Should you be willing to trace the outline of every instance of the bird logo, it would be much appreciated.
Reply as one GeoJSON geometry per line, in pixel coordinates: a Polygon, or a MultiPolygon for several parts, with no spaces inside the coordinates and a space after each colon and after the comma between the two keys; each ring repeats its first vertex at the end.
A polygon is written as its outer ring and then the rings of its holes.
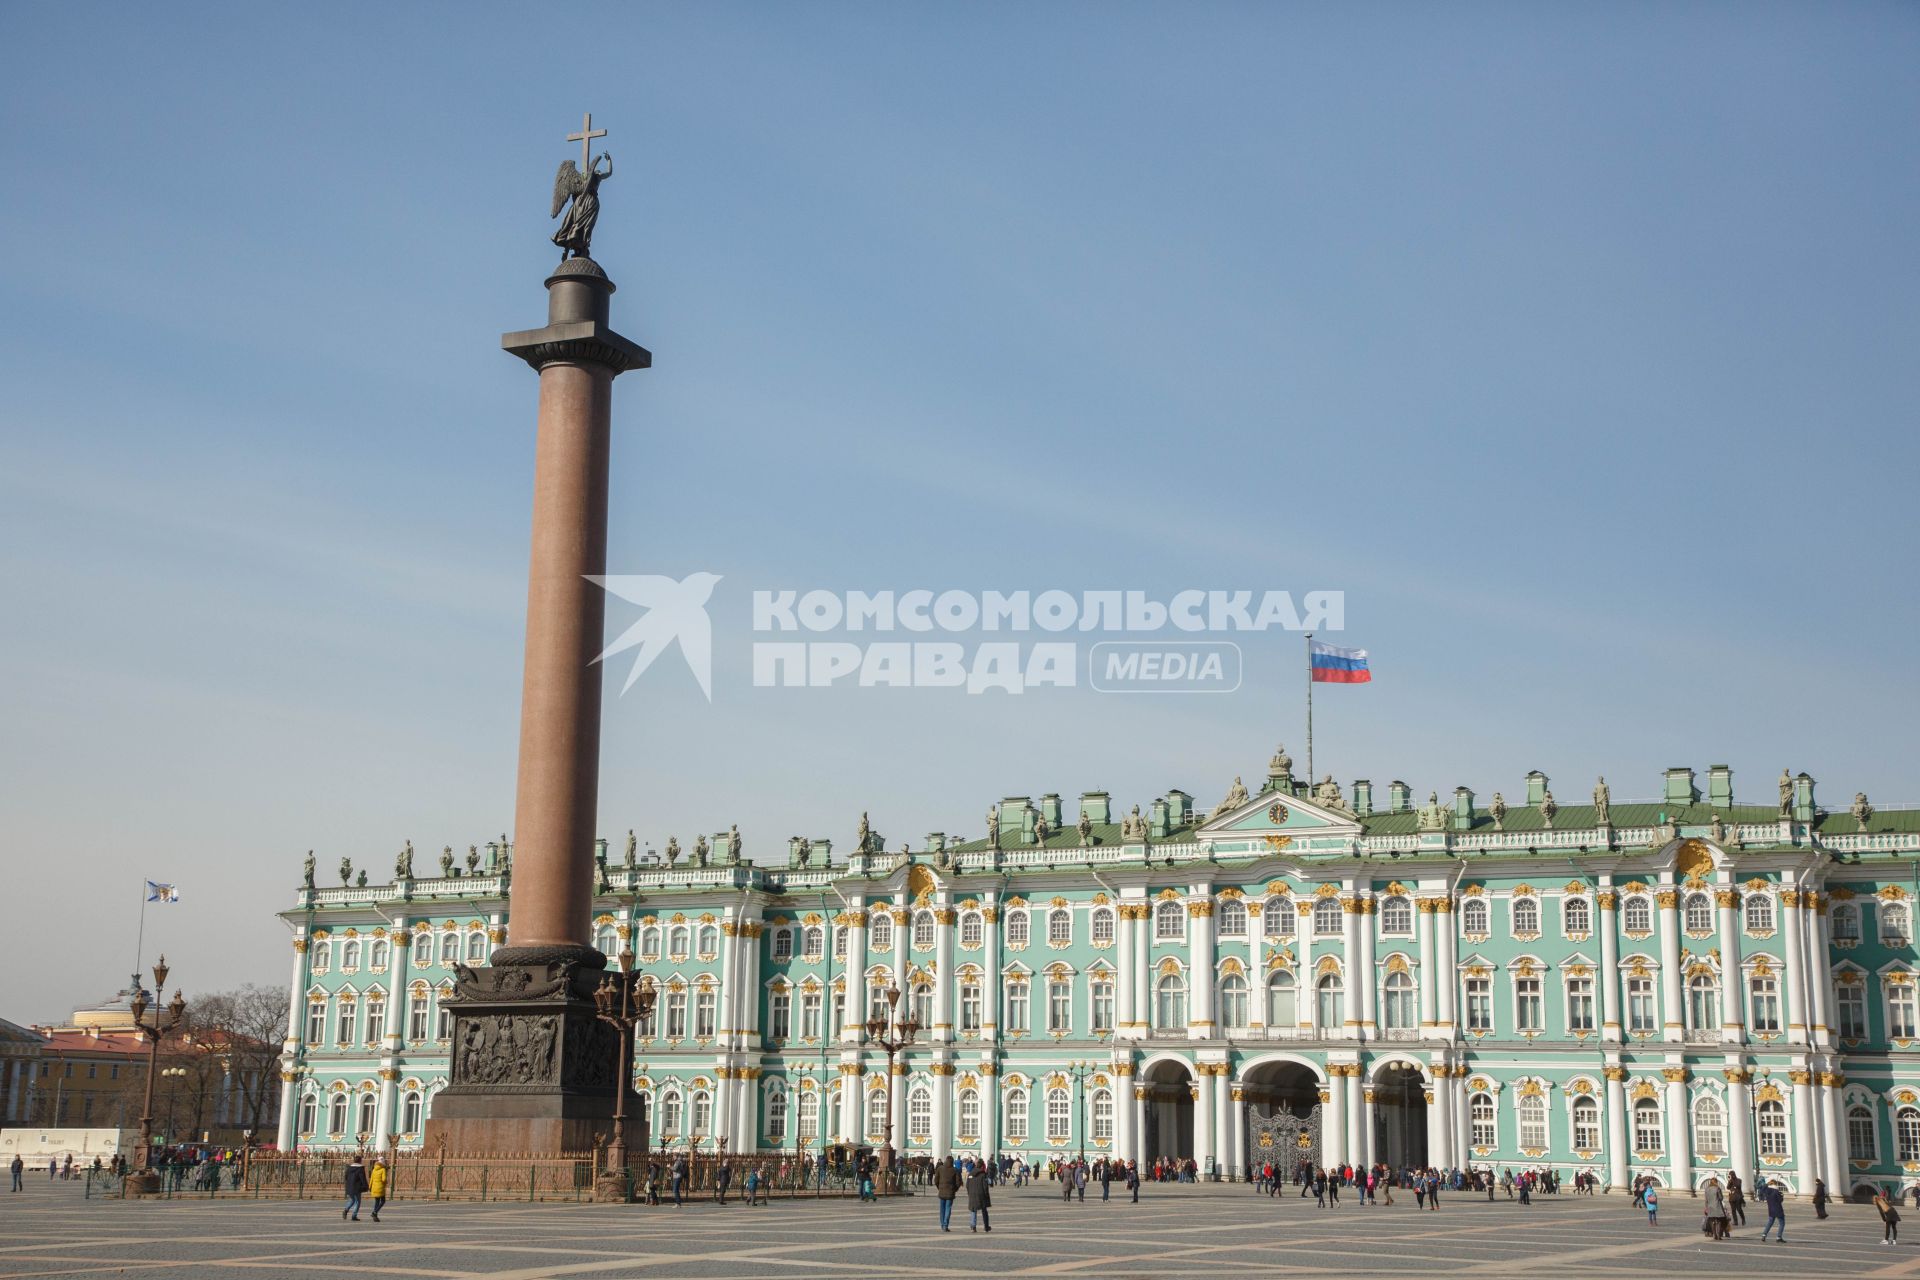
{"type": "Polygon", "coordinates": [[[590,580],[611,594],[643,608],[647,611],[593,660],[598,663],[634,647],[639,649],[620,692],[624,695],[644,672],[676,639],[687,664],[706,697],[711,703],[711,624],[705,607],[721,575],[698,571],[679,581],[663,575],[587,575],[590,580]]]}

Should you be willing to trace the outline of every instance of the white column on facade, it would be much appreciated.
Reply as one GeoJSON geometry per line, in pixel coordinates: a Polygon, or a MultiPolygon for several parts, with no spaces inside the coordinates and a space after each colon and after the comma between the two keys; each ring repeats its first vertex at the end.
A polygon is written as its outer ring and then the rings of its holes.
{"type": "Polygon", "coordinates": [[[1793,1069],[1788,1072],[1792,1085],[1794,1144],[1791,1154],[1795,1169],[1795,1188],[1799,1195],[1811,1195],[1813,1178],[1817,1176],[1818,1164],[1815,1131],[1815,1116],[1816,1104],[1813,1095],[1811,1071],[1804,1069],[1793,1069]]]}
{"type": "Polygon", "coordinates": [[[296,1136],[295,1127],[297,1118],[296,1081],[294,1072],[284,1066],[281,1071],[280,1106],[276,1146],[279,1151],[289,1152],[294,1149],[296,1136]]]}
{"type": "Polygon", "coordinates": [[[1442,1038],[1451,1039],[1455,1033],[1455,1017],[1456,995],[1458,986],[1456,920],[1453,898],[1443,895],[1435,901],[1434,929],[1436,934],[1438,965],[1434,976],[1437,1026],[1442,1038]]]}
{"type": "Polygon", "coordinates": [[[862,1087],[863,1075],[855,1072],[858,1063],[842,1063],[839,1142],[847,1144],[858,1144],[864,1140],[864,1092],[862,1087]]]}
{"type": "Polygon", "coordinates": [[[1467,1067],[1457,1064],[1449,1081],[1449,1113],[1452,1126],[1450,1136],[1454,1154],[1462,1168],[1469,1162],[1472,1148],[1471,1117],[1467,1096],[1467,1067]]]}
{"type": "Polygon", "coordinates": [[[1754,1161],[1750,1083],[1751,1072],[1741,1067],[1730,1067],[1723,1070],[1726,1081],[1727,1118],[1731,1171],[1740,1174],[1744,1180],[1753,1176],[1756,1168],[1754,1161]]]}
{"type": "Polygon", "coordinates": [[[1681,969],[1678,912],[1678,891],[1668,884],[1656,891],[1658,933],[1662,967],[1660,985],[1663,1010],[1663,1039],[1676,1042],[1684,1040],[1683,993],[1686,981],[1681,969]]]}
{"type": "MultiPolygon", "coordinates": [[[[981,1042],[989,1053],[999,1040],[1001,941],[1000,913],[996,901],[989,900],[982,908],[983,925],[982,962],[983,969],[981,1042]]],[[[994,1137],[997,1151],[998,1136],[995,1132],[994,1137]]]]}
{"type": "Polygon", "coordinates": [[[1115,1063],[1113,1067],[1114,1128],[1112,1154],[1123,1159],[1133,1157],[1135,1145],[1134,1115],[1135,1109],[1133,1098],[1134,1082],[1133,1066],[1129,1056],[1127,1061],[1115,1063]]]}
{"type": "Polygon", "coordinates": [[[1154,978],[1152,968],[1152,936],[1154,929],[1151,902],[1141,902],[1134,907],[1137,918],[1135,938],[1136,958],[1135,966],[1137,995],[1135,1036],[1144,1040],[1152,1023],[1154,1015],[1154,978]]]}
{"type": "Polygon", "coordinates": [[[1601,1040],[1618,1044],[1623,1038],[1620,1004],[1622,995],[1619,959],[1618,897],[1603,875],[1601,886],[1596,895],[1599,908],[1598,924],[1601,944],[1600,991],[1602,1012],[1601,1040]]]}
{"type": "MultiPolygon", "coordinates": [[[[1136,928],[1132,903],[1122,901],[1114,904],[1116,919],[1116,1040],[1130,1038],[1135,1018],[1136,998],[1135,991],[1137,968],[1135,963],[1134,940],[1136,928]]],[[[1117,1112],[1129,1110],[1127,1106],[1117,1104],[1117,1112]]]]}
{"type": "Polygon", "coordinates": [[[1217,1079],[1211,1072],[1211,1064],[1197,1063],[1194,1068],[1195,1094],[1193,1113],[1194,1160],[1203,1177],[1215,1153],[1215,1098],[1217,1079]]]}
{"type": "MultiPolygon", "coordinates": [[[[1364,902],[1357,894],[1351,894],[1340,899],[1342,914],[1343,1025],[1334,1033],[1345,1038],[1359,1039],[1361,1034],[1362,969],[1366,966],[1361,941],[1361,921],[1364,902]]],[[[1357,1158],[1358,1153],[1350,1147],[1350,1158],[1357,1158]]]]}
{"type": "Polygon", "coordinates": [[[1691,1118],[1687,1083],[1688,1071],[1683,1067],[1669,1067],[1664,1070],[1666,1127],[1670,1157],[1669,1188],[1676,1191],[1691,1193],[1693,1186],[1692,1175],[1691,1118]]]}
{"type": "Polygon", "coordinates": [[[1434,941],[1434,911],[1432,898],[1423,896],[1416,899],[1417,912],[1418,982],[1418,1015],[1421,1038],[1434,1035],[1437,1019],[1436,1006],[1438,969],[1434,941]]]}
{"type": "MultiPolygon", "coordinates": [[[[1189,921],[1189,957],[1191,969],[1191,992],[1189,1008],[1189,1036],[1195,1039],[1211,1039],[1215,1031],[1214,991],[1215,987],[1214,905],[1206,886],[1194,886],[1195,898],[1188,903],[1189,921]]],[[[1205,1162],[1196,1158],[1204,1169],[1205,1162]]]]}
{"type": "Polygon", "coordinates": [[[292,942],[292,957],[287,1026],[280,1063],[281,1095],[277,1148],[282,1151],[292,1151],[296,1140],[295,1126],[297,1121],[296,1087],[298,1066],[306,1007],[305,987],[308,941],[302,928],[292,942]]]}
{"type": "Polygon", "coordinates": [[[1450,1126],[1451,1114],[1448,1068],[1443,1064],[1433,1067],[1425,1090],[1428,1103],[1426,1110],[1427,1132],[1427,1154],[1426,1163],[1440,1169],[1445,1169],[1453,1166],[1450,1126]]]}
{"type": "Polygon", "coordinates": [[[375,1125],[375,1140],[374,1145],[376,1152],[385,1152],[391,1149],[392,1141],[394,1106],[397,1073],[391,1069],[382,1069],[380,1076],[380,1087],[377,1095],[375,1125]]]}
{"type": "Polygon", "coordinates": [[[1265,985],[1267,973],[1263,958],[1265,946],[1264,912],[1249,904],[1247,937],[1248,944],[1249,1029],[1257,1032],[1265,1027],[1268,1010],[1265,985]]]}
{"type": "MultiPolygon", "coordinates": [[[[717,1046],[724,1053],[741,1046],[737,1034],[743,1025],[737,1005],[742,987],[736,955],[742,941],[742,929],[734,907],[723,908],[721,916],[720,989],[716,1012],[717,1024],[717,1046]]],[[[803,927],[799,936],[805,936],[803,927]]]]}
{"type": "Polygon", "coordinates": [[[1359,899],[1358,928],[1358,947],[1355,957],[1360,990],[1358,1035],[1363,1039],[1377,1038],[1377,1015],[1375,943],[1378,899],[1370,896],[1359,899]]]}
{"type": "Polygon", "coordinates": [[[931,1067],[934,1074],[933,1085],[933,1108],[931,1134],[931,1153],[936,1160],[953,1154],[952,1123],[955,1093],[954,1086],[955,1064],[938,1062],[931,1067]]]}
{"type": "Polygon", "coordinates": [[[1134,1149],[1128,1155],[1137,1162],[1143,1171],[1148,1161],[1148,1155],[1145,1148],[1145,1136],[1147,1132],[1146,1109],[1149,1104],[1148,1100],[1149,1086],[1142,1084],[1135,1084],[1132,1106],[1134,1111],[1133,1132],[1134,1149]]]}
{"type": "Polygon", "coordinates": [[[896,1061],[891,1068],[892,1073],[888,1081],[890,1114],[892,1126],[892,1146],[898,1152],[908,1152],[907,1133],[908,1117],[906,1108],[908,1067],[906,1061],[896,1061]]]}
{"type": "Polygon", "coordinates": [[[1850,1168],[1847,1159],[1847,1139],[1841,1097],[1846,1081],[1844,1076],[1834,1072],[1822,1072],[1818,1079],[1821,1107],[1823,1142],[1825,1156],[1823,1177],[1829,1194],[1844,1199],[1851,1189],[1850,1168]]]}
{"type": "Polygon", "coordinates": [[[1242,1086],[1236,1083],[1229,1086],[1230,1126],[1226,1158],[1227,1176],[1237,1178],[1245,1177],[1249,1168],[1247,1129],[1247,1104],[1242,1086]]]}
{"type": "MultiPolygon", "coordinates": [[[[1803,893],[1803,904],[1809,913],[1808,924],[1809,977],[1813,1011],[1813,1042],[1820,1048],[1831,1050],[1834,1044],[1836,1018],[1828,917],[1828,897],[1810,890],[1803,893]]],[[[1844,1196],[1844,1188],[1830,1182],[1829,1191],[1844,1196]]]]}
{"type": "Polygon", "coordinates": [[[1347,1091],[1346,1123],[1348,1128],[1347,1141],[1348,1160],[1358,1163],[1366,1163],[1367,1140],[1364,1124],[1370,1113],[1370,1108],[1364,1104],[1364,1098],[1361,1067],[1356,1063],[1346,1067],[1345,1083],[1347,1091]]]}
{"type": "Polygon", "coordinates": [[[1328,1079],[1323,1098],[1322,1149],[1322,1163],[1328,1167],[1336,1167],[1346,1161],[1347,1145],[1345,1067],[1341,1064],[1330,1064],[1326,1067],[1328,1079]]]}
{"type": "Polygon", "coordinates": [[[999,1124],[999,1086],[995,1064],[988,1060],[980,1064],[978,1072],[981,1108],[980,1153],[984,1156],[990,1156],[1000,1151],[1002,1145],[999,1124]]]}
{"type": "Polygon", "coordinates": [[[1786,971],[1786,1005],[1785,1016],[1788,1044],[1804,1045],[1808,1043],[1808,1026],[1811,1021],[1807,1002],[1806,959],[1803,944],[1802,912],[1799,908],[1799,891],[1788,887],[1780,892],[1776,910],[1784,919],[1784,967],[1786,971]]]}
{"type": "Polygon", "coordinates": [[[1605,1104],[1606,1112],[1609,1183],[1611,1189],[1626,1191],[1629,1187],[1628,1164],[1629,1138],[1624,1086],[1625,1070],[1618,1066],[1609,1066],[1605,1068],[1606,1082],[1605,1104]]]}
{"type": "Polygon", "coordinates": [[[1230,1083],[1231,1068],[1227,1062],[1214,1064],[1214,1113],[1216,1161],[1223,1181],[1235,1177],[1242,1162],[1241,1148],[1234,1145],[1233,1134],[1236,1109],[1235,1088],[1230,1083]]]}
{"type": "MultiPolygon", "coordinates": [[[[1715,890],[1721,948],[1721,969],[1720,1012],[1723,1042],[1729,1045],[1739,1045],[1745,1042],[1745,1007],[1742,990],[1741,920],[1738,891],[1730,886],[1715,890]]],[[[1751,1169],[1750,1164],[1735,1163],[1736,1169],[1751,1169]]]]}
{"type": "MultiPolygon", "coordinates": [[[[930,1032],[931,1042],[950,1044],[956,1039],[954,1008],[954,938],[957,913],[952,904],[942,902],[933,907],[935,918],[935,973],[933,1011],[933,1026],[930,1032]]],[[[936,1118],[943,1113],[936,1104],[936,1118]]]]}
{"type": "Polygon", "coordinates": [[[1369,1168],[1378,1161],[1377,1144],[1377,1106],[1375,1089],[1371,1081],[1359,1079],[1362,1109],[1359,1127],[1360,1148],[1362,1152],[1362,1163],[1369,1168]]]}

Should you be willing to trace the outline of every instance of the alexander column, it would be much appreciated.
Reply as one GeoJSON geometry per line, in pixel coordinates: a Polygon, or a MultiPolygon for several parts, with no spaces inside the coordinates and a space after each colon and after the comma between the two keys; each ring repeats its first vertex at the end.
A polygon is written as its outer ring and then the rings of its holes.
{"type": "Polygon", "coordinates": [[[504,334],[501,345],[539,373],[530,567],[508,937],[484,969],[456,969],[450,1085],[434,1099],[426,1140],[454,1154],[587,1152],[611,1124],[619,1053],[617,1034],[597,1017],[592,994],[607,960],[590,944],[599,749],[604,595],[588,578],[605,572],[612,382],[623,371],[650,367],[651,355],[610,328],[611,279],[589,255],[602,183],[612,175],[611,155],[589,150],[605,130],[592,130],[590,114],[569,141],[581,142],[581,165],[560,164],[551,216],[567,215],[553,238],[562,260],[546,281],[549,315],[545,328],[504,334]]]}

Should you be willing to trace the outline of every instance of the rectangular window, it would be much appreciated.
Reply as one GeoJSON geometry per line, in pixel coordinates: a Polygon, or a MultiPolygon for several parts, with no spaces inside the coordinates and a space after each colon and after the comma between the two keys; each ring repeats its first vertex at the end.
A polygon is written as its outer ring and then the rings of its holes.
{"type": "Polygon", "coordinates": [[[1466,982],[1466,1024],[1469,1031],[1490,1032],[1493,1028],[1491,981],[1487,978],[1469,978],[1466,982]]]}
{"type": "Polygon", "coordinates": [[[776,1040],[784,1040],[790,1037],[791,1029],[791,996],[784,992],[776,992],[770,997],[769,1008],[769,1037],[776,1040]]]}
{"type": "MultiPolygon", "coordinates": [[[[1536,978],[1521,978],[1516,980],[1516,1030],[1523,1033],[1538,1033],[1544,1031],[1543,1001],[1540,980],[1536,978]]],[[[1545,1143],[1522,1143],[1524,1147],[1540,1147],[1545,1143]]]]}
{"type": "Polygon", "coordinates": [[[1639,1034],[1653,1034],[1657,1029],[1655,1018],[1653,981],[1649,978],[1630,978],[1627,985],[1628,999],[1628,1032],[1639,1034]]]}
{"type": "Polygon", "coordinates": [[[354,1003],[343,1001],[339,1006],[336,1033],[336,1043],[341,1047],[349,1046],[354,1043],[354,1032],[356,1021],[356,1012],[354,1003]]]}
{"type": "Polygon", "coordinates": [[[801,1038],[809,1040],[816,1040],[822,1038],[821,1016],[822,1012],[822,999],[820,994],[816,992],[803,993],[801,1004],[801,1038]]]}
{"type": "Polygon", "coordinates": [[[1091,1002],[1092,1029],[1095,1035],[1110,1034],[1114,1029],[1114,987],[1111,982],[1094,982],[1091,987],[1091,1002]]]}
{"type": "Polygon", "coordinates": [[[1497,1146],[1495,1110],[1493,1099],[1488,1094],[1473,1094],[1470,1100],[1470,1135],[1473,1147],[1489,1149],[1497,1146]]]}
{"type": "Polygon", "coordinates": [[[1771,977],[1756,976],[1750,982],[1751,1026],[1755,1034],[1777,1034],[1781,1029],[1777,980],[1771,977]]]}
{"type": "Polygon", "coordinates": [[[428,1010],[428,997],[423,993],[414,995],[410,1003],[408,1031],[409,1041],[420,1042],[425,1040],[427,1032],[428,1010]]]}
{"type": "Polygon", "coordinates": [[[445,1004],[444,995],[449,993],[443,993],[443,998],[437,1005],[437,1010],[435,1036],[437,1040],[445,1041],[451,1039],[452,1010],[445,1004]]]}
{"type": "Polygon", "coordinates": [[[1857,985],[1846,985],[1838,988],[1837,1012],[1840,1036],[1845,1039],[1864,1039],[1867,1034],[1866,1005],[1863,988],[1857,985]]]}
{"type": "Polygon", "coordinates": [[[696,998],[695,1011],[695,1037],[699,1039],[713,1038],[715,1030],[716,996],[711,992],[700,992],[696,998]]]}
{"type": "Polygon", "coordinates": [[[1568,982],[1568,1020],[1569,1030],[1575,1032],[1592,1032],[1595,1027],[1595,1017],[1593,983],[1590,978],[1573,978],[1568,982]]]}
{"type": "Polygon", "coordinates": [[[1064,1034],[1071,1031],[1071,986],[1069,982],[1057,979],[1049,982],[1048,991],[1048,1030],[1053,1033],[1064,1034]]]}
{"type": "Polygon", "coordinates": [[[981,986],[978,982],[970,981],[962,984],[960,1004],[960,1030],[967,1032],[978,1032],[981,1028],[982,1004],[981,986]]]}
{"type": "Polygon", "coordinates": [[[1911,984],[1890,986],[1888,995],[1889,1018],[1888,1034],[1890,1038],[1912,1040],[1915,1036],[1915,991],[1911,984]]]}
{"type": "Polygon", "coordinates": [[[381,1000],[369,1001],[365,1030],[367,1047],[377,1048],[384,1037],[386,1009],[385,1002],[381,1000]]]}
{"type": "Polygon", "coordinates": [[[1573,1114],[1573,1137],[1575,1149],[1579,1151],[1594,1151],[1600,1147],[1599,1128],[1599,1108],[1589,1101],[1583,1100],[1575,1103],[1573,1114]]]}
{"type": "Polygon", "coordinates": [[[1028,987],[1025,981],[1009,983],[1006,988],[1007,998],[1007,1030],[1013,1033],[1022,1033],[1030,1030],[1028,987]]]}

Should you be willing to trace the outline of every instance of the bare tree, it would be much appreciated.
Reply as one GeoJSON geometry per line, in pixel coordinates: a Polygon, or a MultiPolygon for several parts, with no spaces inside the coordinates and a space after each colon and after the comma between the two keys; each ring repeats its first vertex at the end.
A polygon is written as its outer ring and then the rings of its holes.
{"type": "Polygon", "coordinates": [[[168,1064],[185,1069],[173,1078],[192,1096],[180,1102],[195,1119],[194,1129],[203,1129],[222,1088],[232,1088],[235,1103],[231,1120],[237,1127],[261,1130],[278,1121],[278,1059],[288,1017],[288,996],[282,989],[249,984],[237,988],[200,995],[189,1002],[190,1037],[178,1042],[168,1064]]]}

